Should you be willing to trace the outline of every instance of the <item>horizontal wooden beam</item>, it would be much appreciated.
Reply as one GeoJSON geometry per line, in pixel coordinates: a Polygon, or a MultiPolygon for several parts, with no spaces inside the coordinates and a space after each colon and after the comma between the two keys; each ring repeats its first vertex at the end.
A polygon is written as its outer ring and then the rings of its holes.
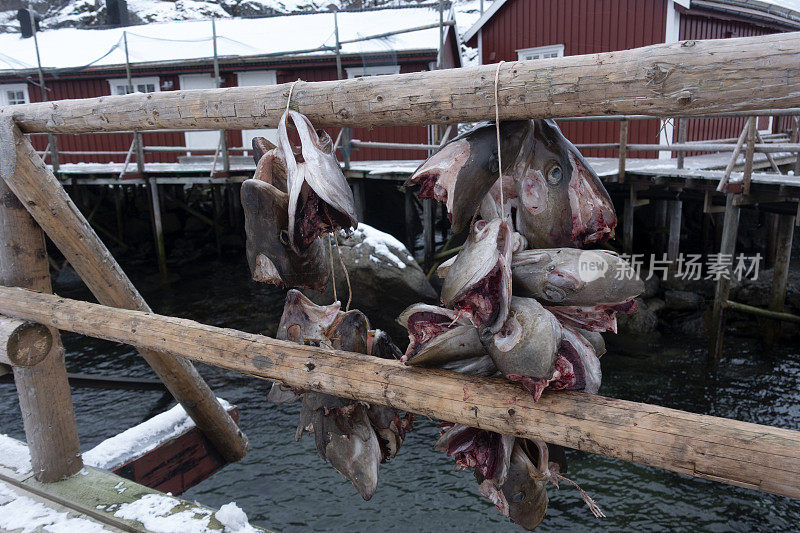
{"type": "Polygon", "coordinates": [[[502,380],[472,377],[441,370],[405,366],[397,361],[383,360],[363,355],[294,344],[259,335],[205,325],[189,320],[103,306],[15,288],[0,287],[0,312],[10,316],[42,322],[59,329],[148,348],[270,380],[280,380],[289,385],[390,406],[428,416],[521,437],[535,438],[572,448],[753,489],[800,498],[800,432],[686,412],[655,406],[574,392],[545,393],[538,403],[519,385],[502,380]]]}
{"type": "MultiPolygon", "coordinates": [[[[666,117],[800,107],[800,33],[780,33],[767,36],[660,44],[631,50],[502,64],[499,75],[499,115],[501,119],[645,114],[666,117]]],[[[24,132],[82,133],[108,131],[171,129],[244,129],[275,127],[285,108],[291,83],[273,86],[161,92],[26,104],[0,108],[0,116],[13,116],[24,132]]],[[[468,122],[495,119],[494,84],[496,64],[482,66],[332,81],[296,83],[292,95],[292,107],[307,115],[317,127],[349,126],[360,127],[468,122]]]]}

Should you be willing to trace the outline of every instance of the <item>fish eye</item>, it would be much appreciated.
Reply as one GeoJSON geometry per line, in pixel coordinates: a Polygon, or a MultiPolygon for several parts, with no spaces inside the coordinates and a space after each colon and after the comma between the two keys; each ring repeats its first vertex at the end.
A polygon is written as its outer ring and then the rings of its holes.
{"type": "Polygon", "coordinates": [[[282,230],[279,235],[279,239],[282,245],[287,246],[289,246],[289,240],[288,231],[286,230],[282,230]]]}
{"type": "Polygon", "coordinates": [[[489,341],[493,335],[489,327],[483,326],[478,330],[479,334],[479,337],[482,342],[489,342],[489,341]]]}
{"type": "Polygon", "coordinates": [[[512,498],[512,502],[514,503],[518,503],[524,500],[525,498],[525,493],[523,492],[519,492],[515,494],[514,494],[512,498]]]}
{"type": "Polygon", "coordinates": [[[556,185],[561,182],[562,176],[562,171],[560,166],[556,165],[549,170],[547,174],[547,181],[552,185],[556,185]]]}

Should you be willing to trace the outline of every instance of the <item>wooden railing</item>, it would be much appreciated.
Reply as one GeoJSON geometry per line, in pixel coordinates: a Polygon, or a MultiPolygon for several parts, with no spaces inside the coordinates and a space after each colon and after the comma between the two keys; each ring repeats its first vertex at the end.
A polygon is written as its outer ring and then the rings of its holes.
{"type": "MultiPolygon", "coordinates": [[[[153,314],[52,173],[36,153],[24,132],[81,133],[122,130],[274,127],[286,104],[289,85],[120,96],[8,107],[0,110],[0,185],[9,189],[0,205],[0,219],[14,215],[23,221],[16,225],[1,225],[0,284],[39,291],[0,288],[0,314],[136,346],[200,427],[229,459],[243,456],[248,444],[188,361],[200,361],[300,387],[381,404],[442,419],[554,443],[690,475],[798,498],[800,490],[800,432],[578,393],[547,393],[537,404],[519,385],[436,370],[414,368],[361,355],[287,343],[256,335],[153,314]],[[97,297],[100,305],[71,301],[49,295],[49,283],[35,284],[21,274],[37,271],[45,280],[42,228],[97,297]]],[[[779,34],[765,37],[679,43],[613,53],[514,63],[499,67],[500,119],[633,114],[645,113],[665,117],[800,107],[800,34],[779,34]]],[[[319,126],[365,126],[462,122],[494,118],[494,65],[481,67],[296,85],[291,104],[319,126]]],[[[58,402],[22,407],[35,463],[40,456],[73,461],[67,468],[39,461],[43,480],[74,473],[77,440],[70,400],[62,396],[58,402]],[[48,427],[61,427],[61,446],[48,427]]],[[[65,390],[61,355],[46,358],[59,373],[41,372],[37,389],[65,390]]],[[[34,384],[21,383],[21,401],[34,384]]],[[[724,242],[733,226],[726,223],[724,242]]],[[[738,206],[729,211],[738,217],[738,206]]]]}

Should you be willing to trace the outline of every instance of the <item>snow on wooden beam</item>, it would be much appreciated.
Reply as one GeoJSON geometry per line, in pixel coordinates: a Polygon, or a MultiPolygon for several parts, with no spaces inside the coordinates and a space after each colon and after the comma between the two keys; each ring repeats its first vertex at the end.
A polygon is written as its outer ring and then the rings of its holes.
{"type": "Polygon", "coordinates": [[[205,325],[189,320],[108,307],[15,288],[0,287],[0,312],[13,317],[37,321],[59,329],[143,347],[294,386],[385,405],[415,413],[507,434],[540,439],[564,446],[757,490],[800,498],[800,432],[574,392],[545,393],[538,403],[521,386],[502,380],[472,377],[441,370],[405,366],[395,361],[295,344],[259,335],[205,325]]]}
{"type": "MultiPolygon", "coordinates": [[[[499,71],[500,119],[644,114],[667,117],[800,106],[800,33],[780,33],[772,35],[745,38],[678,42],[616,52],[504,63],[499,71]]],[[[19,105],[0,108],[0,117],[11,115],[25,132],[75,133],[167,129],[244,129],[275,127],[285,107],[291,84],[261,87],[241,87],[187,91],[171,91],[19,105]]],[[[349,126],[360,127],[468,122],[494,119],[494,81],[497,64],[483,66],[322,82],[297,82],[292,95],[292,107],[307,115],[317,127],[349,126]]]]}

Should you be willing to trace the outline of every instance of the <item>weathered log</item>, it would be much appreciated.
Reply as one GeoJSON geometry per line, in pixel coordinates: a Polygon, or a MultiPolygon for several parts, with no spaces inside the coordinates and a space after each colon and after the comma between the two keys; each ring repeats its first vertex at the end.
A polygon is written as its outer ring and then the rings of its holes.
{"type": "MultiPolygon", "coordinates": [[[[670,117],[800,106],[800,93],[791,81],[800,79],[800,38],[798,33],[781,33],[746,38],[675,42],[622,51],[507,63],[500,68],[499,82],[500,119],[513,119],[607,115],[642,114],[670,117]]],[[[360,127],[455,123],[494,119],[494,77],[497,65],[490,65],[311,83],[298,83],[293,90],[292,104],[318,127],[360,127]]],[[[0,116],[12,116],[25,132],[86,133],[102,131],[173,129],[250,129],[276,126],[285,108],[290,84],[261,87],[241,87],[187,91],[172,91],[17,105],[0,109],[0,116]]]]}
{"type": "MultiPolygon", "coordinates": [[[[29,140],[15,127],[4,127],[0,118],[0,148],[11,153],[2,153],[1,177],[68,260],[100,303],[111,306],[136,309],[149,312],[150,308],[52,173],[36,153],[29,140]],[[8,164],[14,154],[16,154],[16,164],[8,164]]],[[[245,436],[231,418],[219,404],[209,387],[189,361],[170,357],[145,348],[138,350],[175,398],[228,461],[237,461],[245,455],[249,447],[245,436]]]]}
{"type": "Polygon", "coordinates": [[[249,333],[204,325],[190,320],[107,307],[14,288],[0,287],[0,312],[15,317],[39,321],[64,330],[153,349],[265,379],[283,381],[287,385],[385,405],[425,415],[511,435],[540,439],[564,446],[753,489],[800,498],[800,432],[686,412],[661,407],[573,392],[545,393],[538,403],[519,385],[502,380],[473,377],[442,370],[405,366],[397,361],[291,343],[249,333]]]}
{"type": "MultiPolygon", "coordinates": [[[[70,390],[66,374],[63,349],[58,331],[51,332],[50,347],[44,359],[32,367],[12,366],[26,437],[31,455],[31,466],[37,481],[54,482],[74,474],[83,467],[70,390]]],[[[0,178],[0,283],[9,286],[17,286],[44,292],[52,292],[44,236],[41,230],[4,182],[0,178]]],[[[0,170],[14,165],[14,146],[0,141],[0,170]]],[[[3,122],[0,118],[0,130],[3,122]]]]}
{"type": "Polygon", "coordinates": [[[46,326],[32,322],[24,321],[0,316],[0,362],[11,366],[26,367],[34,366],[44,360],[52,348],[53,341],[51,332],[46,326]]]}

